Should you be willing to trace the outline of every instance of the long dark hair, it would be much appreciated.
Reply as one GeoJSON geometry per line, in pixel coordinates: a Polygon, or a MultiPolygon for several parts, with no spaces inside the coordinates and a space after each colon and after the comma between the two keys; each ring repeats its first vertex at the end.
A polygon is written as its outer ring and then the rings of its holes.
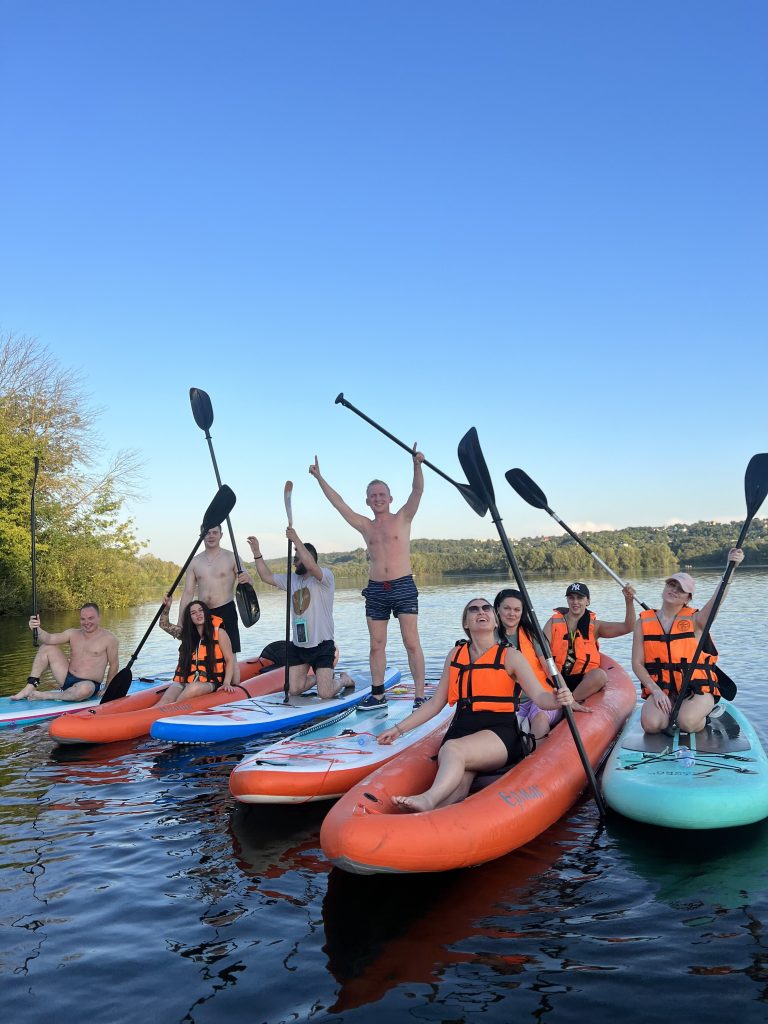
{"type": "Polygon", "coordinates": [[[200,600],[193,600],[185,609],[181,625],[182,633],[179,651],[179,667],[178,672],[181,679],[186,680],[191,673],[192,656],[201,641],[205,646],[206,654],[205,660],[206,674],[209,680],[223,677],[216,665],[214,629],[212,614],[208,606],[200,600]],[[198,633],[197,627],[191,619],[191,608],[197,604],[203,609],[204,617],[202,635],[198,633]]]}
{"type": "Polygon", "coordinates": [[[522,594],[519,590],[511,588],[505,588],[500,591],[494,599],[494,609],[496,613],[498,621],[498,631],[500,640],[505,641],[508,639],[505,627],[499,614],[500,605],[508,598],[513,598],[519,600],[523,606],[518,628],[524,630],[531,642],[536,635],[531,615],[522,594]]]}

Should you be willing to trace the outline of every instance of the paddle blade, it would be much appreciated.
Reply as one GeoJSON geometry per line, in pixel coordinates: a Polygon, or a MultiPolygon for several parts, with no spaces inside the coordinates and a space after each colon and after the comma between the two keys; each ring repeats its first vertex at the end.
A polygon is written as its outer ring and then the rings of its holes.
{"type": "Polygon", "coordinates": [[[251,584],[247,583],[238,583],[236,590],[236,602],[241,621],[246,628],[249,628],[257,623],[260,617],[260,609],[257,596],[255,590],[251,584]]]}
{"type": "Polygon", "coordinates": [[[489,472],[480,445],[476,428],[472,427],[464,436],[458,444],[458,458],[469,483],[469,487],[483,507],[482,516],[495,499],[494,492],[489,472]]]}
{"type": "Polygon", "coordinates": [[[205,512],[200,530],[201,536],[205,535],[212,527],[221,525],[229,515],[236,502],[236,496],[229,486],[224,483],[220,488],[205,512]]]}
{"type": "Polygon", "coordinates": [[[132,680],[132,673],[130,668],[126,667],[119,670],[108,685],[101,699],[100,704],[104,704],[123,697],[128,693],[132,680]]]}
{"type": "Polygon", "coordinates": [[[209,396],[205,391],[192,387],[189,392],[190,401],[193,414],[195,421],[200,428],[206,432],[208,432],[214,420],[214,416],[211,401],[209,396]]]}
{"type": "Polygon", "coordinates": [[[292,526],[292,497],[293,483],[289,479],[285,484],[284,491],[284,500],[288,523],[289,526],[292,526]]]}
{"type": "Polygon", "coordinates": [[[514,468],[507,471],[505,475],[508,482],[523,500],[533,507],[549,511],[546,496],[532,479],[521,468],[514,468]]]}
{"type": "Polygon", "coordinates": [[[753,518],[768,495],[768,454],[764,453],[754,455],[749,462],[745,475],[745,494],[748,518],[753,518]]]}

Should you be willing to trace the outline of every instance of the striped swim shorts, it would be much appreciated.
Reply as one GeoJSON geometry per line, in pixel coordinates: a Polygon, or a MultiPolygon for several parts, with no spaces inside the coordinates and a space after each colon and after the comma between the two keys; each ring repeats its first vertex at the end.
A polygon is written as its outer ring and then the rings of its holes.
{"type": "Polygon", "coordinates": [[[412,574],[390,581],[375,581],[369,580],[367,586],[362,592],[366,602],[366,617],[375,620],[388,620],[391,615],[398,616],[402,614],[418,614],[418,592],[412,574]]]}

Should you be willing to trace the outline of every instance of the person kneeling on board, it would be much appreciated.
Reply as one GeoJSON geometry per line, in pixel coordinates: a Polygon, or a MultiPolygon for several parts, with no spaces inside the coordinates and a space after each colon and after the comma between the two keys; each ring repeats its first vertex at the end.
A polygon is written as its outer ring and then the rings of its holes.
{"type": "MultiPolygon", "coordinates": [[[[686,664],[690,665],[716,596],[717,591],[702,609],[695,609],[691,605],[696,583],[689,574],[682,572],[671,575],[665,582],[661,608],[643,611],[634,628],[632,658],[633,670],[641,684],[644,703],[641,714],[641,726],[646,733],[658,733],[668,727],[671,711],[686,672],[686,664]]],[[[690,682],[688,693],[679,710],[677,723],[681,731],[691,733],[699,732],[705,727],[707,718],[720,694],[716,669],[717,651],[708,636],[690,682]]],[[[738,565],[744,560],[742,549],[734,548],[729,551],[728,560],[738,565]]]]}
{"type": "MultiPolygon", "coordinates": [[[[333,610],[335,580],[331,571],[317,565],[317,551],[312,544],[302,542],[294,528],[288,527],[285,535],[295,548],[294,569],[291,577],[292,639],[288,649],[289,689],[290,695],[300,695],[316,685],[318,696],[324,699],[332,699],[345,689],[351,688],[355,685],[345,673],[341,673],[342,689],[334,676],[335,653],[333,610]],[[309,673],[310,667],[315,675],[309,673]]],[[[248,541],[253,554],[258,575],[263,582],[283,590],[287,590],[287,574],[271,572],[261,553],[258,538],[249,535],[248,541]]]]}
{"type": "Polygon", "coordinates": [[[425,811],[457,802],[467,796],[475,775],[512,767],[535,748],[535,737],[522,733],[516,713],[522,692],[542,708],[552,710],[568,706],[587,712],[575,702],[571,691],[564,687],[555,691],[540,683],[523,654],[496,639],[498,621],[492,605],[484,598],[474,598],[465,606],[461,625],[469,640],[460,640],[447,657],[436,692],[430,700],[402,721],[379,736],[378,743],[387,744],[434,717],[448,703],[458,707],[442,743],[438,756],[438,770],[431,787],[422,794],[393,798],[396,804],[408,811],[425,811]]]}

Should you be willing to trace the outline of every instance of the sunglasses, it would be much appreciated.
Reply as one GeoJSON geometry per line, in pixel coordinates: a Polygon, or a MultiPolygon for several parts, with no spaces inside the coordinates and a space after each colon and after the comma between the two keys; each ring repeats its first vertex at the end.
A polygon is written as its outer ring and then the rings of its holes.
{"type": "Polygon", "coordinates": [[[467,607],[466,612],[489,612],[493,611],[492,605],[486,603],[481,605],[471,605],[467,607]]]}

